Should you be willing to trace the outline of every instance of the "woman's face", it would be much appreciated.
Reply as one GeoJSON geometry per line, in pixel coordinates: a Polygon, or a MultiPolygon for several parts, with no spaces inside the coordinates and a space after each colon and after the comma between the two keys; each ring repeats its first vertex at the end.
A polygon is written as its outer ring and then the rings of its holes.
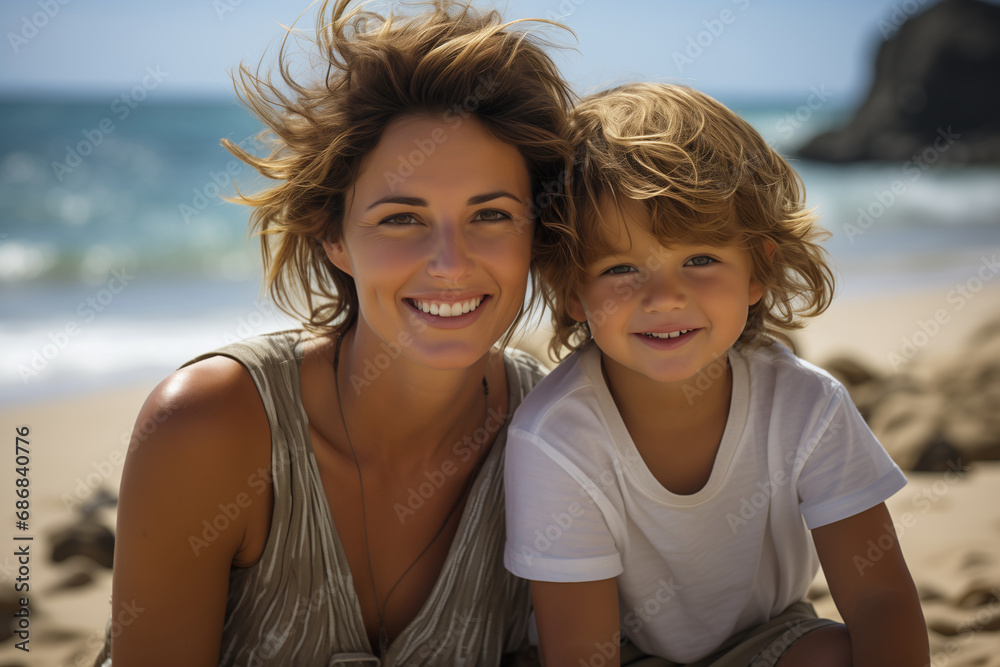
{"type": "Polygon", "coordinates": [[[518,149],[493,137],[475,116],[447,121],[428,115],[403,116],[388,125],[375,149],[364,159],[362,171],[346,199],[342,239],[324,244],[331,262],[354,278],[360,305],[358,336],[373,334],[411,360],[432,368],[464,368],[478,361],[506,331],[522,305],[525,296],[534,227],[528,212],[532,195],[527,167],[518,149]]]}

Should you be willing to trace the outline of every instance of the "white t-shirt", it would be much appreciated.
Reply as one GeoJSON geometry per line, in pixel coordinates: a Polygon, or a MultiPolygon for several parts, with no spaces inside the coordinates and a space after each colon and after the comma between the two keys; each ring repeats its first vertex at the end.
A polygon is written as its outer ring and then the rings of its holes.
{"type": "Polygon", "coordinates": [[[732,635],[762,623],[803,598],[819,567],[809,530],[855,515],[887,499],[906,484],[905,477],[870,432],[841,384],[825,372],[801,360],[781,344],[728,352],[734,384],[727,424],[708,483],[693,495],[676,495],[661,486],[640,457],[602,376],[600,350],[592,344],[571,356],[539,383],[515,413],[508,435],[505,482],[507,533],[504,564],[513,574],[532,580],[559,582],[591,581],[617,577],[622,632],[642,651],[684,664],[706,656],[732,635]]]}

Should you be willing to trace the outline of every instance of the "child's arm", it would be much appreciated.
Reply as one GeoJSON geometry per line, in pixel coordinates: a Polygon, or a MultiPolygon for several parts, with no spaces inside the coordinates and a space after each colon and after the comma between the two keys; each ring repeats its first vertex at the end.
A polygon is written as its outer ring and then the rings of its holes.
{"type": "Polygon", "coordinates": [[[890,515],[884,504],[880,503],[868,510],[842,520],[813,529],[812,536],[835,603],[845,622],[851,639],[854,667],[893,665],[923,667],[930,663],[927,631],[915,587],[902,555],[890,515]]]}
{"type": "Polygon", "coordinates": [[[620,639],[617,582],[615,578],[589,582],[559,583],[532,581],[531,588],[542,660],[544,667],[577,667],[581,664],[589,665],[598,664],[613,666],[619,664],[619,643],[620,639]],[[601,660],[593,660],[599,655],[601,660]]]}

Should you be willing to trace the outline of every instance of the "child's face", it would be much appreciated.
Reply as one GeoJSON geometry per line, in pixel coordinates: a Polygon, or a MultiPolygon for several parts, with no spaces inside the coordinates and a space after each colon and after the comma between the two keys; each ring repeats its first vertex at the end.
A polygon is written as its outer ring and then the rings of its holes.
{"type": "Polygon", "coordinates": [[[658,382],[684,382],[724,355],[740,336],[746,324],[749,307],[762,297],[762,287],[753,279],[750,255],[740,247],[679,244],[664,247],[650,232],[650,215],[642,205],[626,199],[617,208],[611,199],[603,196],[599,209],[604,221],[604,229],[611,251],[589,263],[587,280],[568,304],[569,314],[578,321],[586,320],[597,345],[603,351],[606,364],[626,373],[635,373],[658,382]]]}

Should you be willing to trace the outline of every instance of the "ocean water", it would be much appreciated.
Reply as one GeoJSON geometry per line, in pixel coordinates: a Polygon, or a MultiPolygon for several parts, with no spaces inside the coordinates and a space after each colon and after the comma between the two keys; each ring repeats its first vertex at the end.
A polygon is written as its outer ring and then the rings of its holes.
{"type": "MultiPolygon", "coordinates": [[[[256,189],[263,181],[219,146],[221,136],[254,150],[257,124],[241,106],[227,101],[146,101],[133,107],[120,103],[33,99],[0,102],[0,121],[7,130],[0,138],[0,405],[162,378],[187,359],[241,337],[296,326],[261,296],[258,243],[247,236],[248,209],[220,199],[238,187],[256,189]]],[[[826,245],[840,275],[840,298],[962,284],[1000,249],[1000,169],[947,167],[932,150],[905,164],[827,165],[793,160],[805,184],[809,201],[833,235],[826,245]]],[[[845,121],[850,112],[821,105],[814,109],[777,100],[766,103],[728,102],[785,155],[817,132],[845,121]]]]}

